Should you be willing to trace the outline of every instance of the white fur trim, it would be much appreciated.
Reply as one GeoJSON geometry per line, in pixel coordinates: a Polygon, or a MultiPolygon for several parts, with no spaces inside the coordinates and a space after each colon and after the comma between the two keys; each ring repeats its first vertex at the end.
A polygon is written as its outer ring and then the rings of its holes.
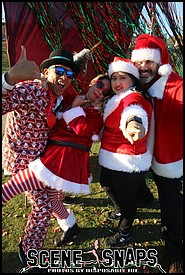
{"type": "Polygon", "coordinates": [[[159,99],[162,99],[163,97],[164,92],[165,88],[168,78],[168,76],[163,76],[157,80],[148,90],[149,94],[153,97],[155,97],[159,99]]]}
{"type": "Polygon", "coordinates": [[[93,142],[97,142],[101,140],[100,139],[99,135],[95,134],[93,134],[92,138],[93,142]]]}
{"type": "Polygon", "coordinates": [[[15,86],[15,84],[13,85],[8,84],[5,79],[5,76],[7,72],[5,72],[2,76],[2,91],[6,89],[10,91],[13,90],[14,86],[15,86]]]}
{"type": "Polygon", "coordinates": [[[44,185],[48,186],[54,189],[61,190],[62,190],[65,192],[76,194],[89,194],[91,193],[89,185],[88,185],[92,180],[92,175],[88,180],[88,184],[79,184],[78,183],[69,181],[57,176],[57,175],[54,174],[44,166],[40,159],[35,159],[37,160],[32,161],[28,166],[31,171],[34,172],[34,173],[38,180],[42,181],[44,185]]]}
{"type": "Polygon", "coordinates": [[[120,60],[118,61],[113,62],[109,65],[108,74],[110,78],[112,74],[116,72],[122,72],[129,73],[133,75],[138,79],[139,79],[139,73],[137,68],[132,64],[128,62],[125,62],[120,60]]]}
{"type": "Polygon", "coordinates": [[[59,120],[62,119],[63,115],[63,112],[59,112],[56,114],[56,118],[59,120]]]}
{"type": "Polygon", "coordinates": [[[158,70],[158,74],[162,76],[169,76],[171,74],[172,70],[172,68],[170,64],[163,64],[165,65],[161,65],[158,70]]]}
{"type": "Polygon", "coordinates": [[[85,117],[86,115],[82,107],[78,106],[73,108],[72,108],[69,110],[68,110],[63,113],[63,118],[66,122],[67,124],[75,118],[80,116],[84,116],[85,117]]]}
{"type": "Polygon", "coordinates": [[[101,148],[99,152],[99,164],[102,166],[112,170],[121,171],[130,173],[135,172],[146,171],[150,168],[151,164],[152,156],[148,150],[147,151],[146,153],[138,155],[135,155],[121,154],[108,151],[101,148]]]}
{"type": "Polygon", "coordinates": [[[80,59],[84,57],[86,54],[90,54],[91,52],[89,49],[85,48],[84,49],[77,53],[75,52],[73,55],[73,61],[76,62],[80,59]]]}
{"type": "Polygon", "coordinates": [[[67,210],[69,213],[68,217],[66,219],[62,219],[62,220],[57,219],[59,225],[64,232],[66,232],[69,228],[73,227],[76,222],[76,218],[72,212],[70,211],[72,210],[67,209],[67,210]]]}
{"type": "Polygon", "coordinates": [[[122,113],[120,123],[120,127],[119,127],[122,131],[124,136],[126,137],[127,136],[126,129],[126,125],[127,121],[130,116],[137,116],[141,118],[142,119],[142,123],[145,129],[145,134],[147,133],[148,129],[148,116],[145,110],[139,105],[128,105],[130,106],[126,107],[122,113]]]}
{"type": "Polygon", "coordinates": [[[131,58],[132,62],[148,60],[156,62],[157,64],[161,64],[161,56],[160,51],[159,49],[149,48],[139,48],[141,49],[136,49],[132,51],[131,58]]]}
{"type": "Polygon", "coordinates": [[[4,170],[4,175],[7,176],[12,175],[11,171],[10,173],[5,167],[4,170]]]}
{"type": "Polygon", "coordinates": [[[110,99],[108,101],[105,107],[105,108],[103,116],[104,122],[105,120],[119,105],[121,100],[127,96],[133,93],[134,93],[134,91],[129,89],[130,90],[128,90],[117,95],[115,95],[110,99]]]}
{"type": "Polygon", "coordinates": [[[183,174],[183,160],[180,160],[172,163],[162,164],[158,163],[154,158],[152,162],[152,169],[157,175],[162,176],[168,178],[180,178],[183,174]]]}
{"type": "Polygon", "coordinates": [[[152,155],[153,155],[154,145],[155,129],[155,123],[154,114],[154,110],[152,110],[152,114],[151,118],[150,125],[148,133],[147,142],[147,148],[151,154],[152,155]]]}

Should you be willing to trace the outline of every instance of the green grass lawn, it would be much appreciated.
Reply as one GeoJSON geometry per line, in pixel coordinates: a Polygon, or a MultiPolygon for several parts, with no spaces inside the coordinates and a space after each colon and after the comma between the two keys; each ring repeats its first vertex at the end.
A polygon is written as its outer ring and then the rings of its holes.
{"type": "MultiPolygon", "coordinates": [[[[91,169],[94,179],[91,188],[92,194],[83,196],[81,195],[76,197],[76,201],[74,205],[69,206],[76,216],[78,224],[81,229],[78,237],[72,245],[67,245],[60,249],[81,249],[86,250],[91,247],[96,239],[98,239],[101,249],[106,249],[105,238],[115,231],[119,221],[111,222],[106,220],[106,215],[112,208],[112,204],[107,198],[99,183],[99,178],[100,168],[98,164],[98,154],[97,154],[99,146],[97,143],[92,146],[91,163],[91,169]]],[[[31,211],[29,201],[26,207],[24,194],[21,194],[10,201],[2,208],[2,225],[3,229],[2,234],[2,268],[3,273],[14,273],[21,265],[19,261],[17,253],[18,249],[18,241],[19,237],[24,235],[24,228],[25,228],[28,216],[31,211]]],[[[132,241],[129,246],[137,248],[143,248],[147,249],[154,248],[158,251],[158,262],[166,269],[167,261],[165,254],[164,244],[160,229],[160,211],[158,203],[157,191],[155,185],[150,177],[148,173],[147,182],[155,198],[155,204],[150,208],[138,209],[132,230],[132,241]]],[[[47,236],[45,240],[44,247],[47,250],[54,248],[54,239],[56,235],[55,231],[58,226],[56,219],[52,217],[47,236]]],[[[9,177],[4,175],[2,178],[3,184],[9,177]]]]}
{"type": "MultiPolygon", "coordinates": [[[[99,178],[100,168],[98,162],[98,154],[99,144],[95,143],[92,147],[92,152],[90,157],[91,163],[91,171],[93,175],[93,182],[91,185],[91,195],[81,196],[77,196],[76,203],[70,207],[76,216],[78,224],[81,230],[77,239],[71,246],[65,246],[61,249],[82,249],[85,251],[89,250],[93,245],[94,241],[98,239],[100,245],[100,249],[106,249],[105,242],[105,238],[117,229],[118,222],[108,222],[106,219],[106,214],[113,208],[105,193],[102,189],[99,183],[99,178]]],[[[23,193],[7,203],[2,209],[2,273],[15,273],[21,266],[17,253],[18,249],[18,241],[19,237],[24,235],[24,231],[29,213],[30,215],[31,209],[30,204],[25,205],[25,197],[23,193]]],[[[144,249],[155,248],[157,251],[158,262],[164,270],[167,266],[167,259],[161,232],[160,229],[160,211],[158,201],[157,189],[148,172],[147,183],[155,198],[155,204],[150,208],[138,209],[132,230],[132,241],[129,246],[136,248],[146,248],[144,249]]],[[[48,250],[54,248],[54,239],[57,233],[55,232],[58,225],[56,219],[52,217],[47,236],[44,245],[44,249],[48,250]]],[[[8,67],[5,44],[3,44],[3,65],[2,72],[6,71],[8,67]]],[[[10,178],[2,174],[2,184],[10,178]]],[[[150,272],[154,274],[159,272],[150,272]]],[[[88,256],[92,259],[92,255],[88,256]]]]}

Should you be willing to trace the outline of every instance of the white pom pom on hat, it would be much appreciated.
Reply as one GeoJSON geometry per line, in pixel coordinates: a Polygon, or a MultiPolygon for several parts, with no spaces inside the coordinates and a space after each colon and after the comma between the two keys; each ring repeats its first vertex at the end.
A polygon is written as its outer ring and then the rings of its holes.
{"type": "Polygon", "coordinates": [[[96,134],[93,134],[92,139],[93,142],[97,142],[100,141],[100,136],[96,134]]]}
{"type": "Polygon", "coordinates": [[[172,70],[172,68],[169,62],[170,57],[164,41],[160,38],[149,34],[141,34],[141,35],[137,37],[134,48],[131,54],[131,59],[133,62],[140,61],[148,60],[153,61],[160,65],[159,69],[158,70],[158,74],[162,76],[166,76],[170,74],[172,70]]]}
{"type": "Polygon", "coordinates": [[[129,59],[119,57],[115,57],[112,63],[109,64],[108,74],[110,78],[112,74],[116,72],[123,72],[131,74],[137,78],[138,80],[139,78],[139,72],[138,70],[131,60],[129,59]]]}

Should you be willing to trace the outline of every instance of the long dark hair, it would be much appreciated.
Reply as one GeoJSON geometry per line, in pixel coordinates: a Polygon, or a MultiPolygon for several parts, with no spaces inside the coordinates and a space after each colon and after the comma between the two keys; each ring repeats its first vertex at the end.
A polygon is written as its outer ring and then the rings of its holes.
{"type": "Polygon", "coordinates": [[[133,79],[134,82],[135,90],[139,93],[143,95],[151,104],[152,106],[152,98],[149,93],[147,89],[145,88],[144,87],[141,81],[131,74],[130,73],[126,73],[133,79]]]}

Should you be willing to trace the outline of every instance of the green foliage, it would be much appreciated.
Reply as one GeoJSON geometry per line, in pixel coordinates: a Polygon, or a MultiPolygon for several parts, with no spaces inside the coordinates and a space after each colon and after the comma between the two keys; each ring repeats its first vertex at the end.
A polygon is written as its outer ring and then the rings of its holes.
{"type": "Polygon", "coordinates": [[[7,54],[6,47],[6,42],[4,41],[2,41],[2,73],[4,73],[4,72],[9,70],[9,66],[7,54]]]}

